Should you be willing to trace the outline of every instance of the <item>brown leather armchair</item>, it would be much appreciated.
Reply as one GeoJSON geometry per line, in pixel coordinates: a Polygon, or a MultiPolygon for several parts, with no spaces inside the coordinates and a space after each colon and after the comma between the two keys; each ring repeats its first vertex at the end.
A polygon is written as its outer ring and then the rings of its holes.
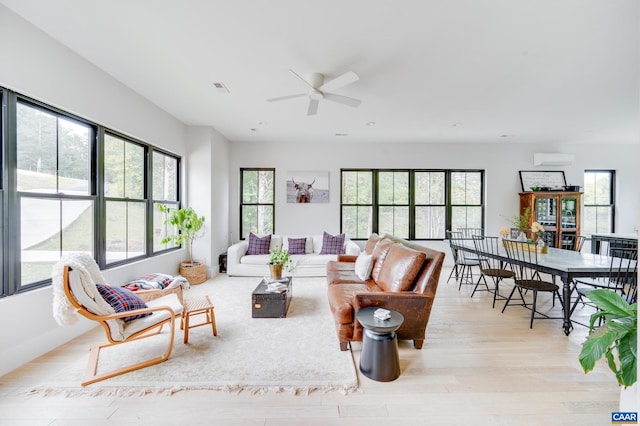
{"type": "Polygon", "coordinates": [[[336,328],[341,350],[347,350],[349,341],[362,341],[362,327],[355,318],[356,312],[365,307],[382,307],[400,312],[405,318],[403,324],[396,332],[400,340],[413,340],[415,349],[421,349],[425,338],[426,329],[436,292],[445,254],[440,252],[387,235],[382,238],[373,233],[365,248],[365,252],[373,255],[373,268],[370,279],[362,280],[355,274],[355,266],[356,256],[340,256],[337,261],[329,262],[327,267],[328,297],[336,328]]]}

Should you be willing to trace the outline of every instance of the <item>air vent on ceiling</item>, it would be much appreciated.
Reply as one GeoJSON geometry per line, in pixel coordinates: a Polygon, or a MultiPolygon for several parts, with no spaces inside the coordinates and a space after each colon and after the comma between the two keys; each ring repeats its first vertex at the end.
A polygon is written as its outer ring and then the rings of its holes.
{"type": "Polygon", "coordinates": [[[228,94],[230,93],[226,86],[223,83],[219,82],[214,82],[213,84],[217,91],[224,94],[228,94]]]}

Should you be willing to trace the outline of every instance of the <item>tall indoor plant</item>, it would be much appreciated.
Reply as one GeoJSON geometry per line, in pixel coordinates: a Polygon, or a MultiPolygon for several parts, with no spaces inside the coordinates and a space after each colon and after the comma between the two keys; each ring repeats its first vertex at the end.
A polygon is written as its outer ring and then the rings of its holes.
{"type": "MultiPolygon", "coordinates": [[[[618,384],[626,388],[631,387],[637,392],[637,303],[630,304],[616,292],[606,289],[598,289],[586,292],[585,296],[594,303],[599,310],[590,317],[590,334],[584,343],[579,357],[579,361],[584,371],[588,373],[593,370],[597,361],[604,356],[607,360],[608,366],[615,375],[618,384]],[[594,329],[594,323],[600,319],[604,320],[599,327],[594,329]]],[[[635,401],[635,393],[631,398],[635,401]]],[[[621,406],[623,397],[621,393],[621,406]]]]}
{"type": "Polygon", "coordinates": [[[174,209],[162,204],[158,204],[158,209],[165,214],[165,218],[164,223],[170,226],[178,232],[168,235],[162,239],[163,245],[172,241],[175,245],[184,246],[188,249],[189,262],[182,262],[180,266],[180,274],[187,278],[193,285],[206,281],[206,267],[204,262],[194,260],[193,255],[193,242],[203,234],[202,230],[205,220],[205,216],[200,216],[190,207],[186,208],[174,209]]]}

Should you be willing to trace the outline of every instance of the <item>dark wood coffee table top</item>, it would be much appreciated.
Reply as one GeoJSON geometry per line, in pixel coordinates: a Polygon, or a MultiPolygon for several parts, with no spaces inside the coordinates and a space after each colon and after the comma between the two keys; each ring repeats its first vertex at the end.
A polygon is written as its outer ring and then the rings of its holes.
{"type": "MultiPolygon", "coordinates": [[[[255,289],[254,288],[253,294],[278,294],[278,292],[274,292],[268,291],[267,281],[263,278],[255,289]]],[[[287,289],[282,292],[283,294],[291,291],[292,283],[292,277],[283,277],[282,281],[278,281],[287,285],[287,289]]]]}

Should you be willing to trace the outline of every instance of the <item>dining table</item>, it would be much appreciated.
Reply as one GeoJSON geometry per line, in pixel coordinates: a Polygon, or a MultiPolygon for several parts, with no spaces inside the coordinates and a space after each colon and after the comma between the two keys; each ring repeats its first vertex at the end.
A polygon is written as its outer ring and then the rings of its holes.
{"type": "MultiPolygon", "coordinates": [[[[537,253],[537,264],[531,264],[527,266],[540,272],[560,277],[562,282],[563,312],[563,327],[565,335],[569,335],[572,329],[570,296],[573,289],[573,280],[577,278],[590,277],[609,277],[612,261],[611,257],[600,254],[580,252],[549,247],[546,253],[537,253]]],[[[461,250],[484,255],[498,259],[506,264],[510,262],[503,244],[499,248],[497,254],[479,252],[470,238],[465,240],[452,241],[451,248],[455,250],[461,250]]]]}

